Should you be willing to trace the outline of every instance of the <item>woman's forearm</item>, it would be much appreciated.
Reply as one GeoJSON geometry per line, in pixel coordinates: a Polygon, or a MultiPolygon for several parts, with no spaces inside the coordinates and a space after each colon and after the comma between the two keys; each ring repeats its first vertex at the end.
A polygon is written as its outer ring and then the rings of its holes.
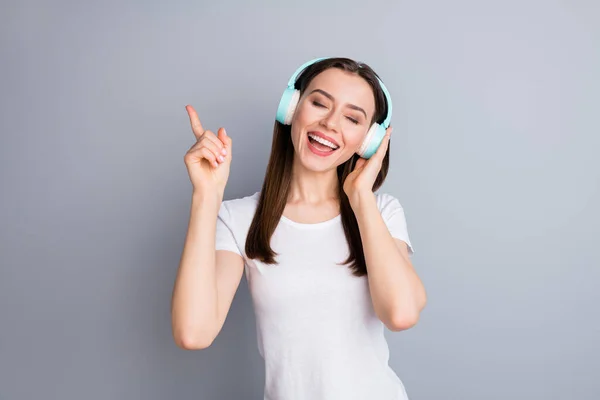
{"type": "Polygon", "coordinates": [[[408,256],[405,243],[401,243],[405,247],[404,252],[400,249],[396,241],[391,235],[377,207],[375,195],[372,193],[368,193],[363,196],[352,206],[358,221],[368,274],[369,286],[373,304],[376,313],[389,329],[396,331],[410,328],[417,322],[420,312],[426,303],[426,297],[423,285],[416,273],[408,256]]]}
{"type": "Polygon", "coordinates": [[[215,265],[215,236],[217,216],[222,199],[215,196],[211,197],[194,194],[192,199],[188,229],[174,287],[172,299],[172,325],[174,340],[182,348],[205,348],[212,342],[218,314],[217,309],[217,291],[215,265]]]}

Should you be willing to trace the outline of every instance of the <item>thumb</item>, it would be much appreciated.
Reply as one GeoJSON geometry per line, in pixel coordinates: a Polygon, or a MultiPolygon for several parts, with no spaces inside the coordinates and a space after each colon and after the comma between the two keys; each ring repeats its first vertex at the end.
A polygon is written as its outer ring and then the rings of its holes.
{"type": "Polygon", "coordinates": [[[353,171],[356,171],[362,168],[366,164],[367,160],[361,157],[357,160],[357,161],[354,167],[353,171]]]}
{"type": "Polygon", "coordinates": [[[227,152],[225,159],[226,161],[230,162],[232,158],[232,140],[227,134],[225,128],[222,127],[218,130],[217,135],[218,139],[222,142],[227,152]]]}
{"type": "Polygon", "coordinates": [[[225,128],[221,127],[218,131],[218,137],[228,150],[231,148],[232,142],[231,138],[227,135],[225,128]]]}

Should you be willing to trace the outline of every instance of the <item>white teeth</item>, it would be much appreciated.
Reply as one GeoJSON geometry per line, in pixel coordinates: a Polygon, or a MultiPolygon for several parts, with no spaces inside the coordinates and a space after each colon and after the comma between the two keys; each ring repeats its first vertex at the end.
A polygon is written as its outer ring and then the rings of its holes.
{"type": "Polygon", "coordinates": [[[316,135],[309,133],[308,136],[318,142],[331,148],[335,150],[336,149],[339,147],[335,145],[335,144],[331,142],[316,135]]]}

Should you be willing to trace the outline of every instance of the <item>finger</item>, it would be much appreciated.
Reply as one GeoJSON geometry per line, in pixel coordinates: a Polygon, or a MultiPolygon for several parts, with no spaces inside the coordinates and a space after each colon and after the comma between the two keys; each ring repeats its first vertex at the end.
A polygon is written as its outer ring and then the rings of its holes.
{"type": "Polygon", "coordinates": [[[223,153],[227,159],[230,159],[232,154],[232,139],[228,136],[226,131],[225,129],[221,127],[218,131],[218,138],[221,143],[223,143],[224,147],[224,151],[223,153]]]}
{"type": "Polygon", "coordinates": [[[390,125],[386,130],[386,132],[382,141],[376,152],[371,158],[375,158],[379,161],[383,161],[383,159],[387,150],[388,149],[390,136],[393,130],[393,129],[390,125]]]}
{"type": "Polygon", "coordinates": [[[189,117],[192,130],[197,140],[198,138],[199,140],[200,136],[204,133],[204,130],[197,113],[194,108],[190,105],[186,105],[186,109],[189,117]]]}
{"type": "Polygon", "coordinates": [[[365,170],[373,171],[371,173],[378,173],[382,165],[384,157],[388,147],[390,135],[393,129],[390,126],[386,131],[386,133],[382,141],[376,152],[368,161],[365,166],[365,170]]]}
{"type": "Polygon", "coordinates": [[[202,147],[198,149],[194,152],[201,160],[203,158],[210,162],[211,166],[218,167],[218,163],[214,153],[209,149],[205,147],[202,147]]]}
{"type": "Polygon", "coordinates": [[[214,166],[218,166],[214,153],[205,147],[199,147],[195,146],[191,149],[185,154],[184,159],[185,163],[188,164],[202,162],[202,160],[206,160],[210,164],[214,166]]]}
{"type": "Polygon", "coordinates": [[[225,161],[225,154],[222,153],[222,146],[219,145],[211,140],[207,137],[202,137],[197,143],[194,147],[201,148],[206,148],[211,151],[216,161],[221,162],[225,161]]]}
{"type": "Polygon", "coordinates": [[[217,155],[222,154],[220,155],[226,156],[228,152],[224,143],[213,132],[209,130],[207,130],[203,136],[202,140],[208,142],[212,143],[215,147],[215,151],[217,155]]]}

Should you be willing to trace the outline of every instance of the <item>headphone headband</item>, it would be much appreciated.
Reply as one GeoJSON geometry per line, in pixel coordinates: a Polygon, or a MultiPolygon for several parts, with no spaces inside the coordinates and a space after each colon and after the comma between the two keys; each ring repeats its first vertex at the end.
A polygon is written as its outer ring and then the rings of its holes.
{"type": "Polygon", "coordinates": [[[309,66],[319,61],[326,59],[327,58],[317,58],[306,62],[297,69],[291,77],[288,82],[288,88],[293,89],[294,89],[296,80],[299,75],[309,66]]]}

